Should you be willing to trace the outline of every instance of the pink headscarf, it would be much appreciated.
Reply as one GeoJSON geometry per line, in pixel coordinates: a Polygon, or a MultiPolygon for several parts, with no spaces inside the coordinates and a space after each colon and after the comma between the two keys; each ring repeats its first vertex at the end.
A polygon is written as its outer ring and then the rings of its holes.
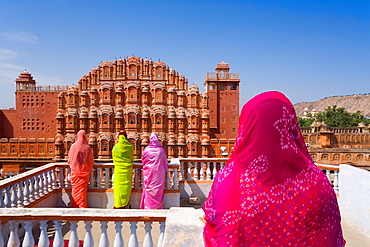
{"type": "Polygon", "coordinates": [[[216,176],[208,198],[203,207],[205,214],[204,240],[206,246],[326,246],[344,246],[345,242],[342,236],[339,211],[336,196],[330,183],[322,171],[314,165],[306,147],[298,125],[294,109],[290,101],[281,92],[267,92],[258,95],[245,104],[241,114],[237,139],[231,156],[226,166],[219,171],[216,176]]]}
{"type": "Polygon", "coordinates": [[[86,133],[84,130],[80,130],[77,134],[75,142],[72,145],[69,151],[68,156],[68,163],[71,165],[75,166],[79,166],[86,163],[91,151],[91,149],[88,143],[88,141],[86,133]]]}
{"type": "Polygon", "coordinates": [[[163,208],[164,190],[165,180],[168,169],[167,155],[159,140],[158,141],[158,136],[156,133],[152,133],[150,137],[150,143],[145,149],[142,155],[143,171],[143,175],[144,179],[142,195],[140,209],[158,209],[163,208]]]}

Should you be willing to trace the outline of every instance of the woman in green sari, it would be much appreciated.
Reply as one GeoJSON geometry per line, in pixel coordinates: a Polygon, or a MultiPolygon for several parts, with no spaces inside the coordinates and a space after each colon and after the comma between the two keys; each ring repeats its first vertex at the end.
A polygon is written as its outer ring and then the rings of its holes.
{"type": "Polygon", "coordinates": [[[114,203],[114,208],[118,209],[123,208],[129,208],[129,204],[132,187],[132,175],[133,171],[134,151],[133,147],[127,139],[127,133],[121,131],[118,135],[118,143],[114,145],[112,150],[112,154],[114,165],[114,179],[113,183],[114,203]]]}

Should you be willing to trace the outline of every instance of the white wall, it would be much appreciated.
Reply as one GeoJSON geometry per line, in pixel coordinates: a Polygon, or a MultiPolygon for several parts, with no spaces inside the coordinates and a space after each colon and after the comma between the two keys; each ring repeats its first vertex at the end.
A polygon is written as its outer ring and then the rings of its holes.
{"type": "Polygon", "coordinates": [[[339,201],[342,219],[344,219],[349,223],[353,225],[370,237],[370,172],[365,170],[348,165],[340,165],[339,180],[339,201]]]}

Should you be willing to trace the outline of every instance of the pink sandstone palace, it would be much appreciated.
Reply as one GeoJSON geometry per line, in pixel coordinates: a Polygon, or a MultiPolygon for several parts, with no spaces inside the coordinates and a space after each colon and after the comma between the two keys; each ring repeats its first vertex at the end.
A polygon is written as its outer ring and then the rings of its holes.
{"type": "Polygon", "coordinates": [[[134,145],[136,159],[140,159],[142,151],[149,142],[150,132],[157,132],[169,158],[227,157],[231,154],[238,126],[239,110],[239,77],[237,73],[230,73],[228,63],[220,62],[213,73],[206,73],[205,92],[201,93],[196,85],[189,86],[187,78],[170,68],[162,61],[153,61],[132,56],[125,59],[103,62],[80,79],[77,86],[61,87],[42,87],[37,85],[31,74],[25,71],[16,80],[16,109],[0,110],[0,161],[4,171],[21,171],[26,166],[30,167],[56,161],[65,161],[70,147],[80,129],[84,129],[88,133],[89,143],[93,149],[96,160],[101,161],[111,160],[111,150],[115,142],[115,137],[120,130],[125,130],[128,134],[128,139],[134,145]]]}
{"type": "MultiPolygon", "coordinates": [[[[4,174],[14,174],[33,167],[56,161],[66,161],[69,149],[80,129],[86,130],[96,161],[111,161],[111,152],[117,133],[124,129],[135,149],[135,158],[140,160],[142,151],[149,142],[150,132],[157,132],[169,158],[212,158],[229,157],[232,152],[238,126],[239,112],[239,77],[237,73],[230,73],[229,64],[222,62],[217,65],[215,71],[206,74],[203,94],[196,85],[189,86],[187,79],[161,61],[153,61],[132,56],[124,59],[103,62],[80,79],[77,86],[62,87],[58,86],[38,86],[30,73],[26,72],[21,73],[16,80],[16,109],[0,110],[0,166],[4,174]]],[[[316,123],[309,128],[301,129],[314,161],[318,163],[336,165],[345,163],[360,166],[370,166],[370,128],[362,125],[355,128],[334,128],[316,123]]]]}

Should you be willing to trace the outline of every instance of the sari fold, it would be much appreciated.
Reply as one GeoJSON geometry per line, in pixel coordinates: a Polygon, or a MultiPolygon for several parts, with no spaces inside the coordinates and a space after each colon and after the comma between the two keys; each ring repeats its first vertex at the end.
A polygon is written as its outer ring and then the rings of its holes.
{"type": "Polygon", "coordinates": [[[114,164],[114,179],[113,184],[114,204],[114,208],[126,208],[129,204],[132,188],[133,160],[134,162],[134,151],[133,147],[123,134],[118,136],[118,143],[113,146],[112,152],[112,156],[114,164]]]}
{"type": "Polygon", "coordinates": [[[71,147],[69,151],[68,158],[68,163],[70,167],[71,171],[72,199],[72,207],[77,208],[87,208],[87,186],[89,182],[91,172],[94,162],[92,150],[88,144],[88,141],[85,130],[80,130],[77,134],[76,141],[71,147]]]}
{"type": "Polygon", "coordinates": [[[156,133],[152,133],[150,137],[150,143],[145,149],[142,155],[143,170],[142,173],[144,178],[142,194],[140,206],[141,209],[163,209],[164,189],[166,175],[168,168],[167,156],[165,151],[158,139],[158,135],[156,133]]]}
{"type": "Polygon", "coordinates": [[[290,101],[281,92],[268,92],[258,95],[246,103],[241,112],[238,133],[232,154],[226,165],[217,174],[208,197],[203,206],[206,223],[203,232],[205,246],[311,246],[340,247],[345,245],[340,224],[341,219],[336,196],[332,186],[326,176],[313,162],[307,149],[296,118],[295,111],[290,101]]]}

